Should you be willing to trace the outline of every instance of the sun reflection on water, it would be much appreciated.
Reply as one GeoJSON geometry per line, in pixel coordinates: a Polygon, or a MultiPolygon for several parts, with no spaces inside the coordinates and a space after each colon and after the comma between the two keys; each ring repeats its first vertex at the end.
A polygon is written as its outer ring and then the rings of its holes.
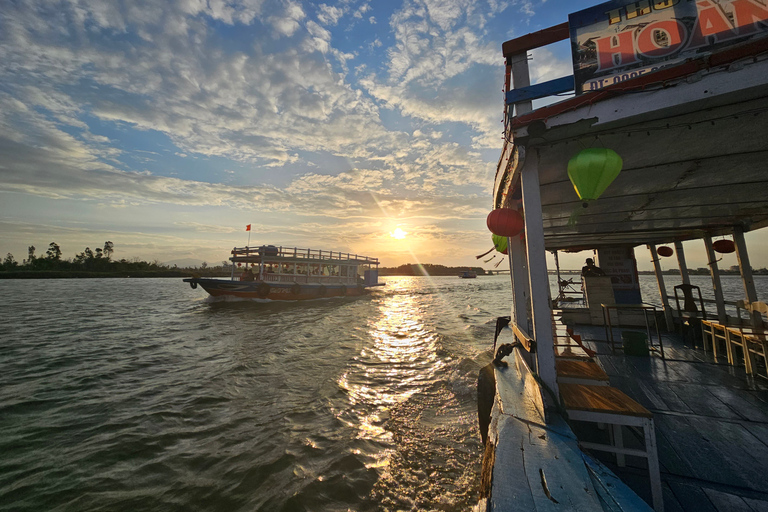
{"type": "MultiPolygon", "coordinates": [[[[339,386],[347,393],[350,409],[338,416],[350,426],[358,428],[358,439],[388,443],[393,436],[385,427],[391,408],[407,400],[413,395],[424,390],[435,381],[435,375],[445,364],[438,356],[438,335],[424,324],[422,307],[413,295],[396,294],[382,297],[377,316],[369,320],[367,334],[371,344],[363,348],[338,381],[339,386]]],[[[385,467],[388,462],[390,450],[384,450],[375,457],[376,461],[368,467],[385,467]]]]}

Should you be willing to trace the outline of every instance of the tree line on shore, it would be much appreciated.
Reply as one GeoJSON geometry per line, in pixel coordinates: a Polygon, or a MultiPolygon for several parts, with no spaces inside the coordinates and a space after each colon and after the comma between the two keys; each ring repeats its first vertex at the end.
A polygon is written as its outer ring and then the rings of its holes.
{"type": "MultiPolygon", "coordinates": [[[[27,258],[18,263],[13,254],[8,253],[0,263],[0,276],[11,277],[34,277],[40,275],[47,277],[56,277],[98,275],[166,276],[170,277],[190,275],[192,269],[165,266],[157,260],[149,262],[136,258],[130,260],[113,258],[114,250],[114,243],[108,240],[103,246],[95,249],[87,248],[70,259],[62,259],[62,249],[55,241],[50,243],[44,255],[37,255],[37,248],[32,245],[28,247],[27,258]]],[[[202,264],[201,269],[206,270],[215,275],[219,269],[224,271],[224,265],[229,269],[227,262],[223,262],[221,267],[208,267],[207,263],[202,264]]]]}
{"type": "Polygon", "coordinates": [[[455,276],[462,272],[473,271],[480,275],[485,275],[486,271],[480,267],[471,267],[465,266],[451,267],[434,264],[412,264],[408,263],[395,267],[379,267],[379,276],[421,276],[427,274],[431,276],[455,276]]]}

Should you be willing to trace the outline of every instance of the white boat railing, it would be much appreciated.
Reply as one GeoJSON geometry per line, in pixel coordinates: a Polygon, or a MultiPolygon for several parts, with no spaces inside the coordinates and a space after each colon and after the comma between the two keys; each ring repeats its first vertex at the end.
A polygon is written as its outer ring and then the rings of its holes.
{"type": "Polygon", "coordinates": [[[293,274],[274,274],[266,273],[263,276],[263,282],[297,283],[302,284],[340,284],[353,286],[358,284],[358,276],[337,276],[315,275],[293,274]]]}
{"type": "Polygon", "coordinates": [[[263,257],[265,262],[272,259],[278,258],[282,260],[288,259],[299,261],[311,261],[315,262],[320,261],[351,262],[364,265],[379,265],[379,258],[373,258],[361,255],[338,251],[329,251],[291,247],[282,247],[261,245],[257,247],[244,247],[240,248],[236,247],[231,251],[232,256],[230,261],[251,261],[255,258],[261,259],[263,257]]]}

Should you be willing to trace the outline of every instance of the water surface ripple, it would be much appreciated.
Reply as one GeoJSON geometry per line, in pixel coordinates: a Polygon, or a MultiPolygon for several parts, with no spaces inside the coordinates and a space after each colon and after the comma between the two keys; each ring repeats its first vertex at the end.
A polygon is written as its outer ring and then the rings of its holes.
{"type": "MultiPolygon", "coordinates": [[[[334,511],[469,510],[477,499],[481,453],[476,421],[475,388],[477,370],[489,362],[495,317],[508,314],[511,293],[507,276],[464,280],[456,278],[386,278],[388,286],[365,298],[341,298],[299,303],[212,302],[177,279],[0,280],[0,465],[0,510],[27,511],[153,511],[334,511]]],[[[741,280],[727,277],[723,285],[731,300],[740,299],[741,280]]],[[[640,276],[647,300],[655,300],[652,277],[640,276]]],[[[768,281],[758,277],[762,294],[768,281]]]]}
{"type": "Polygon", "coordinates": [[[453,278],[389,278],[389,286],[368,297],[295,303],[212,303],[177,279],[0,280],[0,298],[4,306],[0,327],[0,510],[254,510],[265,511],[466,510],[475,501],[481,452],[475,418],[474,386],[477,369],[488,360],[493,315],[505,314],[508,291],[504,277],[470,282],[453,278]]]}

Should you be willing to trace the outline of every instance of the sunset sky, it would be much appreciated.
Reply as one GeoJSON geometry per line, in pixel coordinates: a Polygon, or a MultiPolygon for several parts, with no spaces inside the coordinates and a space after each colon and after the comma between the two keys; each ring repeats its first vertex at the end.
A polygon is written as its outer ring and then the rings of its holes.
{"type": "MultiPolygon", "coordinates": [[[[64,0],[4,1],[0,20],[0,254],[12,253],[21,262],[32,244],[41,255],[52,240],[61,245],[65,258],[112,240],[116,258],[219,264],[233,246],[247,243],[246,224],[252,224],[251,243],[331,249],[378,256],[385,265],[420,262],[453,265],[477,264],[475,257],[492,246],[485,224],[502,133],[503,41],[566,21],[568,13],[599,3],[593,1],[459,0],[306,2],[266,0],[64,0]]],[[[572,74],[567,42],[534,52],[533,80],[541,81],[572,74]]],[[[752,249],[753,266],[768,266],[764,240],[752,249]]],[[[699,254],[689,254],[689,267],[705,266],[699,254]]],[[[583,254],[565,260],[565,266],[580,266],[583,254]]],[[[646,251],[638,260],[640,268],[650,268],[646,251]]],[[[765,238],[765,232],[747,239],[751,243],[765,238]]]]}

